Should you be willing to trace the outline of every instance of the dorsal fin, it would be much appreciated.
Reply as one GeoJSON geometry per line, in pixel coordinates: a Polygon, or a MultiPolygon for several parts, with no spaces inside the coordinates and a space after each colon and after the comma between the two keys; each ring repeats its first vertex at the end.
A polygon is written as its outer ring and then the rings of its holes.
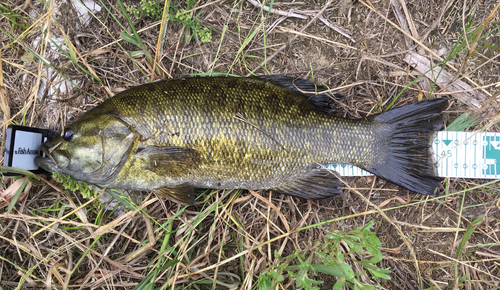
{"type": "Polygon", "coordinates": [[[279,75],[269,75],[267,76],[257,76],[255,77],[287,88],[308,100],[317,110],[331,115],[337,102],[341,102],[346,98],[339,93],[334,93],[327,87],[323,85],[319,85],[307,80],[279,75]]]}

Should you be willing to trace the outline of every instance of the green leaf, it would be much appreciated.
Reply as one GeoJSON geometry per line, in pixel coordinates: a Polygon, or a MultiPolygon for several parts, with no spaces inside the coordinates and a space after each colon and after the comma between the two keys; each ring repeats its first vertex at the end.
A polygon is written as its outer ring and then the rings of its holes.
{"type": "Polygon", "coordinates": [[[345,257],[344,259],[344,254],[342,252],[340,248],[339,248],[336,254],[336,257],[338,261],[344,261],[345,257]]]}
{"type": "Polygon", "coordinates": [[[355,279],[354,278],[354,272],[351,267],[351,266],[346,263],[341,262],[340,265],[340,266],[342,270],[345,275],[346,279],[351,280],[355,279]]]}
{"type": "Polygon", "coordinates": [[[377,263],[383,259],[382,253],[381,252],[379,248],[372,245],[365,245],[366,249],[373,257],[374,258],[370,259],[370,263],[377,263]]]}
{"type": "Polygon", "coordinates": [[[266,275],[262,274],[260,274],[258,278],[258,282],[257,284],[259,289],[267,290],[272,288],[272,282],[270,277],[266,275]]]}
{"type": "Polygon", "coordinates": [[[274,251],[275,259],[281,260],[282,259],[284,258],[278,254],[280,253],[276,250],[274,251]]]}
{"type": "Polygon", "coordinates": [[[324,282],[320,281],[318,281],[310,278],[306,275],[304,278],[303,282],[302,280],[302,284],[304,288],[304,289],[309,290],[320,290],[320,288],[318,287],[313,286],[313,284],[320,285],[324,282]]]}
{"type": "Polygon", "coordinates": [[[328,239],[332,239],[330,240],[336,239],[336,235],[330,233],[325,236],[327,240],[328,239]]]}
{"type": "Polygon", "coordinates": [[[373,267],[367,268],[371,274],[379,278],[389,280],[392,278],[386,274],[391,274],[391,271],[386,269],[375,267],[377,266],[370,265],[373,267]]]}
{"type": "Polygon", "coordinates": [[[21,56],[21,60],[28,63],[32,63],[34,60],[34,55],[28,52],[26,53],[21,56]]]}
{"type": "Polygon", "coordinates": [[[467,274],[462,275],[459,279],[459,282],[463,282],[468,280],[467,274]]]}
{"type": "Polygon", "coordinates": [[[332,265],[316,264],[312,264],[311,267],[314,271],[319,272],[330,275],[340,278],[344,278],[344,274],[342,270],[339,266],[332,265]]]}
{"type": "Polygon", "coordinates": [[[295,284],[297,289],[318,289],[317,285],[321,282],[312,279],[309,276],[312,272],[325,274],[333,276],[338,279],[333,289],[338,289],[346,286],[352,289],[376,289],[378,288],[362,283],[357,280],[360,276],[368,273],[374,282],[380,279],[392,279],[389,275],[391,271],[373,265],[383,259],[382,253],[380,249],[380,239],[373,233],[368,230],[373,227],[374,221],[370,221],[365,226],[357,228],[346,233],[342,232],[330,232],[325,235],[325,241],[315,243],[312,249],[304,250],[298,250],[291,255],[283,258],[275,252],[276,266],[279,269],[266,269],[259,277],[259,282],[258,289],[275,289],[278,284],[277,278],[282,276],[283,270],[290,275],[290,279],[296,279],[295,284]],[[340,243],[345,242],[351,250],[347,253],[357,253],[362,257],[366,256],[369,252],[373,257],[371,259],[357,260],[346,255],[340,243]],[[362,271],[356,272],[346,261],[351,261],[357,263],[363,267],[362,271]],[[315,255],[322,263],[315,264],[311,264],[312,259],[315,255]],[[295,260],[295,265],[289,266],[295,260]]]}
{"type": "Polygon", "coordinates": [[[346,281],[344,280],[338,280],[334,285],[332,289],[333,290],[338,290],[340,289],[345,285],[346,281]]]}
{"type": "Polygon", "coordinates": [[[369,231],[374,224],[374,220],[370,220],[364,227],[363,225],[363,229],[369,231]]]}
{"type": "Polygon", "coordinates": [[[70,41],[67,36],[64,36],[64,40],[69,51],[71,57],[69,58],[74,62],[78,61],[77,60],[77,56],[76,53],[73,48],[73,47],[70,42],[70,41]]]}

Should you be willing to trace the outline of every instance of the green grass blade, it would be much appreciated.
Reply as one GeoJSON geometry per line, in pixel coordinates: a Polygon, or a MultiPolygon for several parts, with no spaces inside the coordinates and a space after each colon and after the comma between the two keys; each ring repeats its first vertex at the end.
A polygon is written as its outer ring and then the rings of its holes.
{"type": "Polygon", "coordinates": [[[28,177],[33,180],[39,180],[37,176],[33,173],[29,171],[17,168],[10,167],[6,166],[0,166],[0,172],[8,172],[23,175],[28,177]]]}
{"type": "Polygon", "coordinates": [[[455,119],[446,129],[446,131],[463,131],[470,127],[475,125],[479,123],[475,122],[478,118],[479,117],[475,117],[468,119],[471,113],[466,112],[455,119]]]}
{"type": "Polygon", "coordinates": [[[28,180],[30,179],[26,179],[19,188],[16,192],[11,201],[8,207],[7,214],[9,214],[17,202],[18,199],[22,192],[30,181],[28,180]]]}
{"type": "Polygon", "coordinates": [[[456,254],[456,259],[459,259],[462,254],[462,251],[465,245],[465,244],[472,234],[475,228],[482,223],[482,222],[485,218],[485,216],[483,215],[474,220],[468,227],[462,238],[460,243],[457,249],[456,254]]]}
{"type": "MultiPolygon", "coordinates": [[[[129,26],[133,34],[133,37],[135,41],[137,46],[144,52],[146,59],[151,66],[153,66],[154,62],[153,58],[147,49],[146,46],[141,39],[130,18],[125,7],[123,5],[122,1],[118,0],[118,4],[120,8],[122,13],[126,19],[129,26]]],[[[158,75],[162,75],[162,74],[161,70],[157,67],[155,67],[156,72],[158,75]]],[[[148,76],[148,80],[150,81],[149,78],[148,76]]]]}

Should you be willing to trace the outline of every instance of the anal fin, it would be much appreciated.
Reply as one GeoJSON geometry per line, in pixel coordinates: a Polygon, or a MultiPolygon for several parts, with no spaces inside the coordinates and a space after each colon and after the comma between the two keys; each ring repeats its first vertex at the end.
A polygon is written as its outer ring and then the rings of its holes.
{"type": "Polygon", "coordinates": [[[341,194],[342,190],[341,186],[342,182],[337,178],[336,174],[340,176],[338,173],[325,169],[312,168],[311,171],[299,178],[291,181],[273,190],[286,194],[312,200],[330,198],[341,194]]]}
{"type": "Polygon", "coordinates": [[[179,184],[181,185],[169,186],[155,189],[154,192],[161,196],[165,197],[175,202],[188,205],[193,205],[196,201],[198,190],[192,186],[187,184],[179,184]]]}

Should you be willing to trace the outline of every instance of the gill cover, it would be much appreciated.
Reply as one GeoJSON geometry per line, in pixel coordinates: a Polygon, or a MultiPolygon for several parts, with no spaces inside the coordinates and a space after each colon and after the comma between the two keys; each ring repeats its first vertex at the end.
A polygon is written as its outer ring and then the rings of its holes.
{"type": "Polygon", "coordinates": [[[103,115],[98,117],[90,116],[80,119],[67,127],[62,134],[57,134],[43,144],[44,150],[48,157],[37,160],[38,165],[47,170],[52,171],[56,171],[63,175],[69,175],[78,180],[83,180],[92,183],[104,186],[112,181],[118,173],[127,159],[137,137],[135,131],[117,117],[108,115],[103,115]]]}

